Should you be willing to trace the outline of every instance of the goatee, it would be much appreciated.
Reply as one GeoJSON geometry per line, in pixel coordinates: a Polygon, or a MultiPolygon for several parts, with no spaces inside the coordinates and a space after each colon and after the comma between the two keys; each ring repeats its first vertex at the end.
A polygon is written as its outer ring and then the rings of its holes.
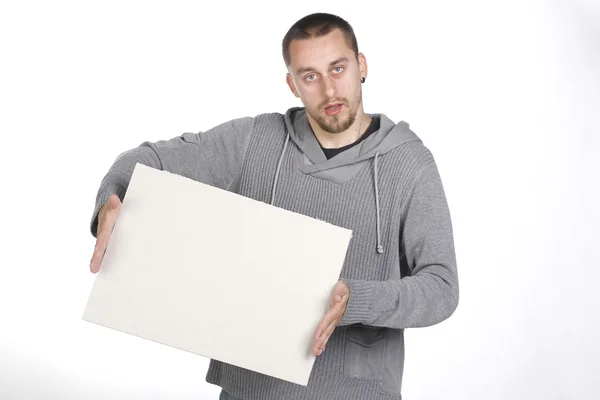
{"type": "MultiPolygon", "coordinates": [[[[316,116],[311,114],[313,118],[322,129],[327,132],[333,134],[344,132],[352,126],[356,119],[357,113],[362,97],[362,88],[361,88],[356,99],[355,100],[356,108],[351,107],[351,103],[342,99],[343,106],[348,108],[348,117],[344,122],[342,114],[331,116],[323,116],[319,111],[316,116]]],[[[331,100],[324,104],[332,103],[331,100]]]]}

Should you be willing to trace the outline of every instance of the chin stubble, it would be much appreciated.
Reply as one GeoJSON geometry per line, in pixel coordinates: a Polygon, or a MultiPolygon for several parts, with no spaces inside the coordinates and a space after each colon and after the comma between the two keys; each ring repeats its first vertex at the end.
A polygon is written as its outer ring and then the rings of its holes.
{"type": "Polygon", "coordinates": [[[358,105],[362,98],[362,87],[361,87],[357,96],[355,103],[357,107],[354,109],[347,105],[349,113],[349,117],[344,124],[338,126],[339,120],[339,115],[331,116],[329,121],[326,117],[321,117],[320,113],[318,114],[319,118],[314,118],[322,129],[327,132],[332,134],[336,134],[344,131],[348,129],[355,122],[357,113],[358,105]]]}

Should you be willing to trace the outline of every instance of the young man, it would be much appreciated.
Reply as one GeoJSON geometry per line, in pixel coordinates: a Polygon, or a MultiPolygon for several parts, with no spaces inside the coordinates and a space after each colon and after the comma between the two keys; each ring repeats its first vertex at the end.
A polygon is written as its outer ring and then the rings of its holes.
{"type": "Polygon", "coordinates": [[[169,140],[145,143],[120,155],[103,179],[97,197],[90,230],[98,239],[91,263],[91,272],[97,272],[136,162],[174,173],[354,230],[339,282],[334,288],[330,308],[315,333],[313,351],[317,356],[308,386],[301,386],[214,360],[210,364],[206,380],[223,388],[220,399],[267,400],[400,400],[404,358],[404,328],[431,326],[448,318],[458,306],[459,291],[451,220],[442,184],[433,156],[405,122],[395,123],[383,114],[366,114],[363,110],[361,86],[367,77],[366,57],[359,51],[352,27],[344,20],[331,14],[311,14],[294,24],[283,39],[283,57],[288,68],[287,83],[295,96],[300,98],[305,107],[293,107],[284,114],[270,113],[229,121],[202,133],[187,133],[169,140]]]}

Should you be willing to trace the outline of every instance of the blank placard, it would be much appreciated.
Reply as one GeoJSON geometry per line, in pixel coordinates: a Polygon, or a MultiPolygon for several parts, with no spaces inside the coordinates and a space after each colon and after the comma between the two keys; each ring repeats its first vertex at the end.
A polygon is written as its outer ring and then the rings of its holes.
{"type": "Polygon", "coordinates": [[[248,198],[168,172],[154,169],[139,163],[135,168],[99,272],[96,278],[83,316],[84,320],[302,385],[307,384],[315,358],[311,353],[313,335],[329,304],[332,289],[339,278],[351,236],[350,230],[248,198]]]}

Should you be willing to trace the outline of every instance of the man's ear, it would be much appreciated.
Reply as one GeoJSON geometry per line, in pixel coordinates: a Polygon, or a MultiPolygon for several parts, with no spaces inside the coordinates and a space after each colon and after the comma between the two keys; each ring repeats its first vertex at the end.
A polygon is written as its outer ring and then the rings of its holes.
{"type": "Polygon", "coordinates": [[[362,52],[358,53],[358,58],[359,68],[361,76],[366,78],[368,74],[368,69],[367,62],[366,58],[362,52]]]}
{"type": "Polygon", "coordinates": [[[294,95],[296,97],[300,97],[296,89],[291,76],[288,72],[286,75],[286,81],[290,89],[294,95]]]}

